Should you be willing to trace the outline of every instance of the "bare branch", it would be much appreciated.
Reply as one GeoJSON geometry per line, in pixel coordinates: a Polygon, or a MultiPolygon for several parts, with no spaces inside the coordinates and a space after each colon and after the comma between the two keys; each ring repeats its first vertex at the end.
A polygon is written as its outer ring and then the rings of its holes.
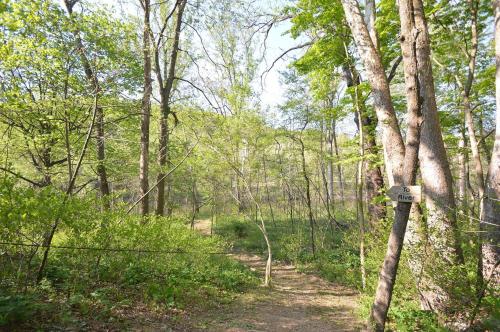
{"type": "Polygon", "coordinates": [[[274,67],[276,63],[289,53],[295,50],[301,49],[305,47],[311,46],[313,43],[313,41],[310,41],[290,48],[286,50],[281,54],[272,62],[271,66],[262,73],[261,78],[261,84],[262,86],[262,81],[264,76],[274,67]]]}
{"type": "Polygon", "coordinates": [[[0,170],[4,171],[13,175],[18,178],[23,180],[33,185],[38,187],[42,187],[42,184],[38,182],[31,180],[25,177],[20,174],[8,169],[1,166],[0,165],[0,170]]]}

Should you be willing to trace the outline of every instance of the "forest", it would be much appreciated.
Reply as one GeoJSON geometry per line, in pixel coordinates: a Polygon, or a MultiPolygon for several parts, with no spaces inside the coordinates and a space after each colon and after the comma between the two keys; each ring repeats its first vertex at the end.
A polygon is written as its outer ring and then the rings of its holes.
{"type": "Polygon", "coordinates": [[[500,323],[500,1],[492,0],[0,0],[0,331],[498,331],[500,323]]]}

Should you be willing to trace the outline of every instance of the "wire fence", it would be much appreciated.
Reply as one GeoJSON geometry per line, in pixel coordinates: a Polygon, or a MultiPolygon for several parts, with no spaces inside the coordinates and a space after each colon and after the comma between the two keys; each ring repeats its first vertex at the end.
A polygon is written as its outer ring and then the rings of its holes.
{"type": "Polygon", "coordinates": [[[264,251],[251,251],[247,250],[243,251],[237,250],[224,251],[212,252],[192,251],[188,251],[180,249],[171,249],[167,250],[157,249],[124,248],[104,248],[100,247],[78,246],[72,246],[50,245],[34,243],[12,242],[0,242],[0,245],[5,246],[31,247],[36,248],[46,248],[55,249],[78,250],[98,251],[117,252],[147,253],[174,254],[191,254],[220,255],[232,255],[245,253],[256,254],[260,254],[264,251]]]}

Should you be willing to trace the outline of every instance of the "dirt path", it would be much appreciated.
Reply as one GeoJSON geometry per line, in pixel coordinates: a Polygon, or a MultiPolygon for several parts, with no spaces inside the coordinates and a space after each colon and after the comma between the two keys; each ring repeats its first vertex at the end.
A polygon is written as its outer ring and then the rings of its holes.
{"type": "MultiPolygon", "coordinates": [[[[361,330],[361,325],[354,313],[358,300],[358,293],[350,289],[330,283],[318,277],[297,272],[293,266],[280,263],[274,263],[273,270],[273,289],[258,287],[241,295],[231,304],[215,312],[203,313],[196,318],[196,331],[220,331],[228,332],[261,331],[356,331],[361,330]]],[[[260,256],[245,254],[239,254],[232,257],[263,274],[265,267],[265,261],[260,256]]],[[[206,234],[210,232],[210,222],[206,220],[197,221],[196,228],[206,234]]]]}

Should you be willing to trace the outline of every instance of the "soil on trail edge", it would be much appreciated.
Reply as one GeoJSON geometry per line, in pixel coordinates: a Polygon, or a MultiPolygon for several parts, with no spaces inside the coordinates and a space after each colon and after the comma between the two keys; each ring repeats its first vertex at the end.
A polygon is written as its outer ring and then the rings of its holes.
{"type": "MultiPolygon", "coordinates": [[[[272,288],[256,287],[237,297],[234,302],[213,312],[199,313],[194,320],[194,331],[218,331],[223,332],[268,331],[360,331],[362,326],[359,320],[354,313],[358,302],[358,292],[326,281],[316,276],[297,272],[293,266],[281,263],[273,262],[272,288]]],[[[234,254],[233,257],[263,275],[265,268],[265,259],[256,255],[244,254],[234,254]]],[[[196,225],[196,229],[205,234],[210,234],[210,222],[206,220],[199,220],[196,225]]]]}

